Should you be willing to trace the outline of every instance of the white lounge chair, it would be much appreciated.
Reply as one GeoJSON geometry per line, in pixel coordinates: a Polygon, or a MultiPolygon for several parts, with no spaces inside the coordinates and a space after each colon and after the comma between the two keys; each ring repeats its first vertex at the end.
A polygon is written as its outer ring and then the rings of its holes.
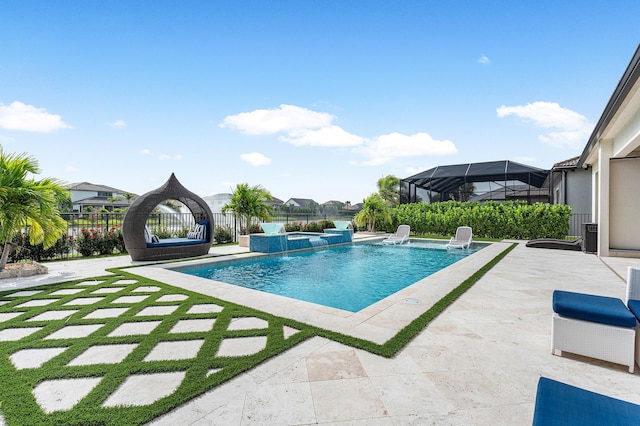
{"type": "Polygon", "coordinates": [[[390,235],[386,239],[382,241],[382,244],[402,244],[406,242],[409,243],[410,227],[409,225],[399,225],[395,234],[390,235]]]}
{"type": "Polygon", "coordinates": [[[457,228],[455,237],[452,237],[447,245],[447,248],[468,248],[472,242],[472,228],[467,226],[462,226],[457,228]]]}

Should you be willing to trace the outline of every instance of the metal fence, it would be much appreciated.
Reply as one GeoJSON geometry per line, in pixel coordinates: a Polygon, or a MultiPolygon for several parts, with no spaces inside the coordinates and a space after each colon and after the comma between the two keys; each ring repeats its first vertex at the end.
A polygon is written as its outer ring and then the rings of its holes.
{"type": "MultiPolygon", "coordinates": [[[[43,250],[42,245],[36,246],[31,246],[26,237],[28,230],[24,229],[19,241],[15,241],[22,247],[19,252],[13,252],[10,261],[15,261],[23,259],[42,260],[61,260],[79,257],[83,257],[78,243],[89,236],[98,238],[104,234],[113,233],[116,239],[122,239],[121,229],[125,213],[103,213],[99,212],[83,213],[61,213],[61,217],[68,223],[66,235],[51,249],[43,250]]],[[[186,233],[194,228],[196,220],[191,213],[153,213],[148,216],[147,225],[152,232],[161,238],[184,237],[186,233]]],[[[303,224],[323,220],[351,220],[353,215],[337,215],[302,213],[284,213],[274,215],[272,222],[289,224],[298,222],[303,224]]],[[[232,213],[212,213],[213,229],[220,227],[229,229],[233,241],[235,242],[240,231],[239,224],[232,213]]],[[[118,253],[117,243],[114,253],[118,253]]]]}

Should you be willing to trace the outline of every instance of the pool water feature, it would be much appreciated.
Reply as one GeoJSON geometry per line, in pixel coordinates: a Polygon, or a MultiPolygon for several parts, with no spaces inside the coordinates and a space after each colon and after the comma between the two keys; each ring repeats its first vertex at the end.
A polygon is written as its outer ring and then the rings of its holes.
{"type": "Polygon", "coordinates": [[[276,235],[284,232],[284,224],[280,223],[259,223],[259,225],[262,229],[266,235],[276,235]]]}
{"type": "Polygon", "coordinates": [[[179,267],[172,270],[184,273],[309,302],[352,312],[357,312],[481,249],[484,245],[475,243],[470,250],[451,251],[446,249],[446,243],[421,243],[414,240],[410,245],[386,246],[379,244],[357,244],[333,247],[319,251],[307,251],[274,256],[256,258],[251,260],[179,267]]]}

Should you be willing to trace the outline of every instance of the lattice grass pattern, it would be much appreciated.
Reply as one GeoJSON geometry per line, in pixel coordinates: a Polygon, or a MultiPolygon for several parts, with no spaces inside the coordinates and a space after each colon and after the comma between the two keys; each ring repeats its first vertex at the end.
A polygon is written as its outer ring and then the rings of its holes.
{"type": "MultiPolygon", "coordinates": [[[[0,294],[0,365],[2,413],[9,424],[140,424],[162,414],[298,343],[311,335],[309,328],[301,324],[161,283],[123,273],[119,275],[100,277],[90,281],[74,282],[0,294]],[[145,377],[171,378],[178,383],[175,391],[148,404],[128,407],[112,406],[113,397],[128,379],[145,377]],[[254,353],[237,356],[215,356],[225,342],[261,336],[265,346],[254,353]],[[77,403],[61,402],[70,406],[61,411],[37,400],[38,391],[51,393],[62,387],[73,388],[76,393],[85,393],[77,403]],[[157,348],[171,345],[174,341],[179,348],[176,355],[185,359],[158,359],[157,348]],[[231,325],[243,318],[253,318],[253,324],[264,324],[261,328],[235,329],[231,325]],[[40,351],[41,365],[31,368],[24,368],[25,359],[40,351]],[[207,331],[186,331],[191,320],[210,320],[193,322],[199,329],[210,327],[207,331]],[[137,326],[143,334],[120,335],[137,326]],[[113,362],[115,349],[121,349],[120,361],[113,362]],[[76,365],[87,358],[90,364],[76,365]],[[30,334],[18,339],[23,332],[30,334]],[[96,364],[97,360],[111,362],[96,364]],[[64,337],[70,333],[76,337],[64,337]],[[73,382],[67,379],[82,379],[73,382]]],[[[142,383],[139,392],[148,392],[142,383]]]]}

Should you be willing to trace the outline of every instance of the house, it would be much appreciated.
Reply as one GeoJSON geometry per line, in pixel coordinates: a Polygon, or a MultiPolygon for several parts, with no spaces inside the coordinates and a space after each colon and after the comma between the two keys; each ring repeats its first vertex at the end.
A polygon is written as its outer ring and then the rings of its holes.
{"type": "Polygon", "coordinates": [[[313,199],[297,198],[289,198],[284,204],[284,205],[292,207],[298,207],[302,208],[307,206],[312,205],[314,206],[318,204],[313,199]]]}
{"type": "Polygon", "coordinates": [[[282,206],[284,203],[281,199],[274,197],[273,196],[271,200],[265,200],[265,202],[273,207],[274,209],[280,207],[278,206],[282,206]]]}
{"type": "Polygon", "coordinates": [[[202,197],[203,199],[209,206],[213,214],[214,213],[222,213],[222,207],[230,202],[232,197],[232,193],[220,193],[209,196],[202,197]]]}
{"type": "Polygon", "coordinates": [[[109,210],[116,208],[127,208],[137,196],[128,192],[104,185],[94,184],[88,182],[72,183],[66,187],[69,191],[74,211],[82,212],[86,207],[90,206],[95,209],[105,208],[109,210]]]}
{"type": "Polygon", "coordinates": [[[591,223],[592,219],[591,210],[592,187],[591,176],[591,170],[587,167],[578,167],[579,156],[571,158],[557,163],[552,167],[550,176],[551,196],[553,204],[571,205],[572,211],[569,234],[575,236],[583,234],[582,226],[586,223],[591,223]]]}
{"type": "Polygon", "coordinates": [[[640,210],[640,135],[640,44],[616,87],[592,133],[577,163],[577,168],[588,167],[591,171],[592,186],[591,209],[593,222],[597,223],[597,255],[602,256],[611,256],[640,257],[640,226],[638,226],[638,217],[640,210]]]}

